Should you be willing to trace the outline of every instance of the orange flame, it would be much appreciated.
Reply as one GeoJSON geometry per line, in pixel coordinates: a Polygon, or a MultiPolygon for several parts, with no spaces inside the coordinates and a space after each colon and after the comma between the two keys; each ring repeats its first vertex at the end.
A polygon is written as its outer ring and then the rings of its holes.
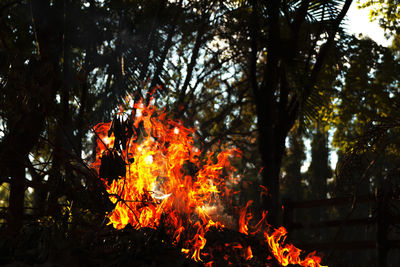
{"type": "MultiPolygon", "coordinates": [[[[199,148],[194,146],[193,129],[186,128],[181,123],[167,118],[167,114],[161,112],[151,105],[146,106],[141,102],[135,104],[136,114],[134,120],[135,135],[127,141],[126,148],[121,155],[126,165],[126,176],[115,180],[110,184],[104,181],[111,200],[116,204],[115,208],[108,216],[110,223],[117,229],[121,229],[130,224],[137,229],[143,227],[157,228],[164,213],[165,224],[169,227],[168,231],[174,238],[175,243],[182,242],[182,233],[190,228],[198,229],[192,237],[186,237],[183,246],[183,251],[191,254],[194,261],[201,261],[200,254],[206,243],[204,236],[210,227],[221,227],[220,222],[214,222],[207,212],[206,208],[217,203],[227,178],[222,175],[223,170],[233,173],[236,169],[229,163],[229,158],[236,156],[240,152],[233,148],[221,152],[215,158],[212,152],[202,160],[199,148]],[[127,160],[132,157],[135,159],[132,163],[127,160]]],[[[96,125],[95,130],[98,137],[95,162],[92,166],[99,171],[101,156],[108,151],[114,150],[115,135],[107,136],[111,123],[96,125]]]]}
{"type": "MultiPolygon", "coordinates": [[[[201,255],[208,255],[201,253],[207,243],[205,235],[212,227],[217,229],[225,227],[223,223],[215,220],[210,212],[212,207],[221,206],[222,200],[231,197],[232,190],[228,185],[237,183],[239,177],[234,175],[236,170],[231,164],[230,160],[240,155],[240,151],[235,148],[225,150],[216,155],[214,153],[204,154],[195,146],[194,129],[184,127],[181,122],[170,119],[166,113],[156,109],[151,103],[147,106],[142,102],[138,102],[129,110],[133,112],[128,119],[133,134],[128,138],[121,141],[116,128],[113,133],[109,132],[112,123],[101,123],[95,126],[94,130],[97,137],[96,160],[91,166],[99,172],[102,158],[109,154],[116,155],[122,158],[125,165],[126,174],[110,181],[105,177],[101,177],[111,200],[116,205],[114,210],[107,215],[114,228],[121,229],[130,224],[136,229],[147,227],[155,229],[162,223],[172,240],[173,244],[181,246],[181,251],[195,261],[202,261],[201,255]],[[117,147],[122,144],[123,150],[117,147]]],[[[253,201],[249,201],[246,206],[240,209],[239,220],[239,232],[249,236],[263,231],[271,251],[277,260],[284,266],[290,263],[296,263],[302,266],[319,266],[321,259],[313,254],[309,254],[304,260],[300,260],[300,250],[291,245],[280,246],[282,239],[286,233],[283,226],[270,235],[264,230],[266,213],[264,211],[262,220],[252,228],[254,232],[249,232],[249,222],[253,216],[246,211],[253,201]]],[[[238,243],[231,244],[233,249],[239,249],[242,256],[245,260],[253,259],[252,248],[238,243]]],[[[121,107],[119,115],[127,117],[126,112],[121,107]]],[[[215,262],[212,258],[205,266],[210,266],[215,262]]],[[[133,99],[128,97],[126,103],[131,103],[133,99]]]]}
{"type": "Polygon", "coordinates": [[[248,246],[246,250],[246,258],[245,256],[246,260],[249,260],[253,258],[253,256],[252,251],[250,246],[248,246]]]}
{"type": "Polygon", "coordinates": [[[297,248],[292,244],[288,244],[282,245],[285,241],[287,232],[284,227],[280,227],[274,231],[271,235],[264,233],[266,239],[270,247],[273,254],[278,261],[281,265],[286,266],[289,264],[297,264],[301,266],[316,267],[324,267],[320,265],[321,257],[315,256],[315,252],[308,254],[302,261],[300,257],[301,250],[297,248]]]}
{"type": "Polygon", "coordinates": [[[251,213],[247,213],[247,211],[248,207],[254,202],[251,200],[247,202],[246,206],[240,209],[239,226],[239,232],[244,234],[248,235],[248,224],[250,220],[252,217],[251,213]]]}

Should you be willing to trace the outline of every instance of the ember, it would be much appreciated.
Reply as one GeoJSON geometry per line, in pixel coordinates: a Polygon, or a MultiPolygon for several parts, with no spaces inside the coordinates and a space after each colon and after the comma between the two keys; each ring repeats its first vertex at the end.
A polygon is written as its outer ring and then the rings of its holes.
{"type": "MultiPolygon", "coordinates": [[[[235,175],[235,168],[230,161],[242,153],[236,148],[226,149],[217,155],[213,153],[203,153],[195,146],[194,129],[184,127],[182,122],[170,119],[166,113],[155,108],[152,104],[146,105],[142,102],[137,102],[130,109],[121,109],[112,123],[100,123],[95,128],[97,138],[96,160],[92,165],[97,171],[105,186],[111,200],[115,205],[115,209],[107,215],[114,228],[121,229],[130,223],[135,229],[146,228],[158,229],[162,227],[173,245],[180,247],[182,252],[195,261],[205,261],[205,266],[213,266],[216,255],[226,249],[241,257],[242,261],[250,263],[253,257],[251,242],[243,243],[236,241],[225,243],[225,248],[207,248],[208,233],[223,232],[229,222],[225,222],[215,215],[216,207],[223,207],[222,203],[227,203],[233,194],[231,186],[240,180],[235,175]]],[[[258,241],[263,244],[281,265],[296,264],[303,266],[320,266],[321,259],[312,253],[301,260],[301,250],[291,245],[284,245],[286,231],[283,227],[271,231],[265,220],[266,212],[256,226],[248,225],[253,216],[248,210],[253,201],[249,201],[246,206],[239,210],[238,221],[240,235],[251,237],[255,240],[260,236],[265,235],[258,241]]],[[[232,264],[233,256],[226,254],[222,257],[228,262],[232,264]]],[[[132,99],[129,95],[124,101],[132,104],[132,99]]],[[[268,263],[268,255],[264,255],[268,263]]]]}

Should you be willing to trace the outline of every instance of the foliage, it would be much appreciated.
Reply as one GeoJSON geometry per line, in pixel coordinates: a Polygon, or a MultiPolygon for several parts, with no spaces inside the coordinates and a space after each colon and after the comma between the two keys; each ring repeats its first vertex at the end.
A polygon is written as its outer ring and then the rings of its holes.
{"type": "Polygon", "coordinates": [[[379,24],[384,30],[388,32],[387,37],[394,34],[400,34],[400,6],[398,0],[373,1],[375,0],[359,0],[359,8],[370,8],[370,20],[374,20],[378,19],[379,24]]]}
{"type": "MultiPolygon", "coordinates": [[[[359,166],[356,168],[362,172],[366,169],[368,165],[374,163],[387,165],[385,166],[376,166],[378,173],[372,176],[383,174],[382,170],[391,168],[390,157],[394,160],[396,156],[394,156],[397,136],[397,131],[395,128],[386,130],[382,137],[371,135],[375,126],[384,125],[391,121],[395,121],[398,116],[398,82],[396,78],[398,71],[398,60],[395,56],[393,50],[379,46],[369,39],[365,39],[359,40],[354,38],[349,44],[349,55],[348,69],[345,75],[345,85],[341,93],[341,102],[338,107],[338,115],[335,120],[336,128],[333,143],[339,150],[340,157],[345,157],[346,153],[350,153],[361,143],[369,148],[356,153],[363,153],[363,167],[359,166]],[[360,138],[365,135],[370,137],[360,138]]],[[[341,186],[347,190],[355,190],[354,186],[359,183],[355,181],[349,183],[354,183],[350,188],[341,186]]],[[[369,189],[365,188],[363,191],[369,191],[377,185],[375,180],[373,187],[369,189]]],[[[368,188],[368,182],[364,180],[362,183],[368,188]]],[[[362,173],[356,175],[357,179],[361,179],[362,173]]],[[[375,177],[374,180],[382,178],[375,177]]]]}

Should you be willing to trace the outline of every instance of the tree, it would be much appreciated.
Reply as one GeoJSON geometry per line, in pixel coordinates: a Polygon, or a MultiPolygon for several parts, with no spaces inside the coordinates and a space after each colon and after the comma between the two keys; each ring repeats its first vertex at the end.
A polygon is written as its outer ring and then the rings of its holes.
{"type": "Polygon", "coordinates": [[[347,192],[373,192],[383,178],[384,170],[391,169],[389,160],[391,152],[380,146],[386,144],[394,144],[396,129],[388,130],[383,139],[375,140],[374,127],[397,120],[397,104],[398,98],[396,77],[399,70],[394,50],[380,46],[369,39],[353,39],[349,44],[349,67],[345,75],[345,84],[341,94],[341,102],[338,109],[339,113],[335,122],[337,130],[335,132],[333,143],[339,150],[339,163],[344,164],[348,153],[356,155],[353,164],[359,164],[354,169],[353,174],[347,173],[337,178],[338,187],[343,189],[347,192]],[[361,151],[356,150],[362,142],[361,151]],[[370,182],[367,177],[374,177],[370,182]],[[375,142],[381,143],[378,146],[375,142]]]}
{"type": "Polygon", "coordinates": [[[369,0],[358,0],[359,4],[359,8],[370,8],[370,20],[374,20],[378,19],[379,24],[384,30],[388,32],[387,37],[394,34],[399,35],[400,33],[400,6],[398,1],[394,0],[377,1],[369,0]]]}
{"type": "MultiPolygon", "coordinates": [[[[362,236],[366,239],[375,238],[380,242],[389,236],[393,237],[397,234],[390,230],[394,222],[390,219],[398,215],[398,205],[393,197],[399,186],[397,167],[399,163],[397,154],[399,126],[398,121],[398,86],[397,77],[399,73],[397,51],[393,49],[380,46],[369,38],[359,39],[353,37],[348,44],[348,54],[347,69],[344,73],[344,84],[340,94],[340,101],[338,105],[338,113],[334,123],[336,127],[333,141],[333,145],[337,147],[339,156],[335,179],[334,187],[331,194],[335,196],[349,195],[355,198],[361,195],[369,195],[374,194],[377,198],[377,205],[373,204],[355,205],[350,209],[338,210],[340,215],[348,217],[364,216],[367,214],[378,221],[377,230],[366,227],[353,230],[352,234],[362,236]]],[[[380,267],[386,259],[386,250],[383,246],[376,258],[380,267]]],[[[365,259],[376,259],[370,255],[365,255],[365,259]]],[[[353,258],[352,254],[348,258],[353,258]]]]}
{"type": "Polygon", "coordinates": [[[257,111],[257,123],[259,134],[259,148],[264,167],[262,175],[262,182],[270,191],[270,196],[264,199],[264,208],[269,210],[269,220],[273,225],[277,223],[279,208],[279,176],[282,159],[285,148],[285,139],[300,113],[304,111],[310,97],[315,93],[314,89],[329,51],[335,45],[335,38],[340,30],[341,23],[352,1],[325,1],[321,2],[303,1],[281,1],[277,0],[264,3],[252,0],[241,8],[248,10],[248,18],[245,31],[249,39],[248,67],[247,71],[249,84],[252,91],[257,111]]]}
{"type": "Polygon", "coordinates": [[[0,176],[4,179],[10,177],[10,188],[9,211],[8,217],[11,230],[18,231],[22,224],[22,220],[24,205],[25,179],[25,165],[29,153],[37,142],[45,124],[46,111],[51,110],[54,97],[60,83],[60,69],[57,63],[60,56],[60,50],[61,34],[49,20],[56,19],[58,14],[53,12],[53,16],[41,16],[42,12],[50,12],[42,2],[32,1],[32,14],[26,7],[21,10],[13,10],[16,15],[30,17],[36,21],[36,28],[37,34],[34,39],[32,35],[28,35],[23,31],[18,32],[14,30],[20,22],[25,26],[24,21],[7,21],[6,30],[11,38],[2,41],[2,46],[9,49],[10,54],[3,55],[7,60],[3,62],[1,79],[3,84],[4,92],[2,96],[3,118],[7,123],[7,131],[1,142],[0,156],[1,172],[0,176]],[[21,41],[41,43],[40,48],[27,47],[21,41]],[[14,102],[9,99],[16,99],[19,103],[18,105],[14,102]],[[36,52],[36,56],[29,54],[36,52]],[[6,64],[11,67],[7,69],[6,64]]]}
{"type": "Polygon", "coordinates": [[[304,198],[305,187],[303,184],[304,176],[301,172],[301,168],[306,157],[304,152],[305,148],[304,147],[303,136],[301,131],[298,127],[294,127],[288,136],[288,146],[285,155],[282,160],[282,167],[283,171],[282,178],[282,198],[288,198],[292,201],[298,201],[304,198]]]}
{"type": "Polygon", "coordinates": [[[320,199],[324,199],[327,197],[328,189],[327,180],[332,177],[332,171],[329,165],[328,133],[318,128],[317,128],[312,140],[311,147],[311,154],[312,160],[308,170],[309,189],[312,193],[314,198],[320,199]]]}

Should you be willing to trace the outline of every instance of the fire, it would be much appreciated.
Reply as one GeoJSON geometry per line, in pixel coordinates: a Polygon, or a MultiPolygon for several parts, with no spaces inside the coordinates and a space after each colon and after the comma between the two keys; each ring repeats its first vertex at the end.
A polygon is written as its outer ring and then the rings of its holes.
{"type": "Polygon", "coordinates": [[[248,235],[248,225],[249,221],[252,217],[251,213],[248,213],[246,212],[248,208],[252,203],[254,201],[248,201],[245,207],[244,207],[240,210],[239,225],[239,232],[244,234],[248,235]]]}
{"type": "MultiPolygon", "coordinates": [[[[115,205],[115,209],[107,215],[114,228],[121,229],[130,224],[136,229],[146,227],[156,229],[162,224],[172,243],[181,247],[181,251],[196,261],[202,261],[202,256],[210,255],[202,251],[207,243],[206,234],[212,229],[225,229],[224,223],[216,219],[212,212],[226,200],[232,197],[233,192],[230,185],[240,180],[235,175],[236,168],[231,164],[231,160],[240,156],[240,151],[235,148],[226,149],[218,154],[202,152],[195,144],[194,129],[185,127],[182,122],[170,119],[167,113],[157,109],[151,104],[146,106],[142,101],[125,110],[121,108],[117,117],[111,123],[101,123],[93,128],[97,137],[96,159],[92,166],[98,173],[105,186],[111,200],[115,205]]],[[[265,227],[265,212],[262,220],[254,227],[248,226],[252,216],[247,210],[253,201],[249,201],[239,212],[239,232],[245,235],[254,235],[263,230],[265,237],[265,244],[269,246],[272,253],[281,265],[296,263],[305,266],[320,266],[321,259],[313,254],[308,255],[304,260],[300,260],[300,250],[291,245],[280,246],[286,233],[283,227],[268,235],[269,227],[265,227]]],[[[240,251],[239,253],[247,262],[253,258],[251,246],[235,242],[226,245],[232,249],[240,251]]],[[[127,97],[126,103],[133,103],[132,98],[127,97]]],[[[211,259],[206,265],[211,266],[215,260],[211,259]]]]}
{"type": "Polygon", "coordinates": [[[320,266],[321,258],[317,256],[316,257],[314,252],[307,255],[307,257],[302,261],[300,257],[301,250],[295,247],[294,245],[290,244],[282,245],[285,241],[286,235],[287,233],[285,227],[280,227],[274,231],[271,235],[264,233],[266,239],[271,249],[273,254],[278,261],[281,265],[286,266],[289,264],[297,264],[301,266],[308,266],[313,267],[320,266]]]}

